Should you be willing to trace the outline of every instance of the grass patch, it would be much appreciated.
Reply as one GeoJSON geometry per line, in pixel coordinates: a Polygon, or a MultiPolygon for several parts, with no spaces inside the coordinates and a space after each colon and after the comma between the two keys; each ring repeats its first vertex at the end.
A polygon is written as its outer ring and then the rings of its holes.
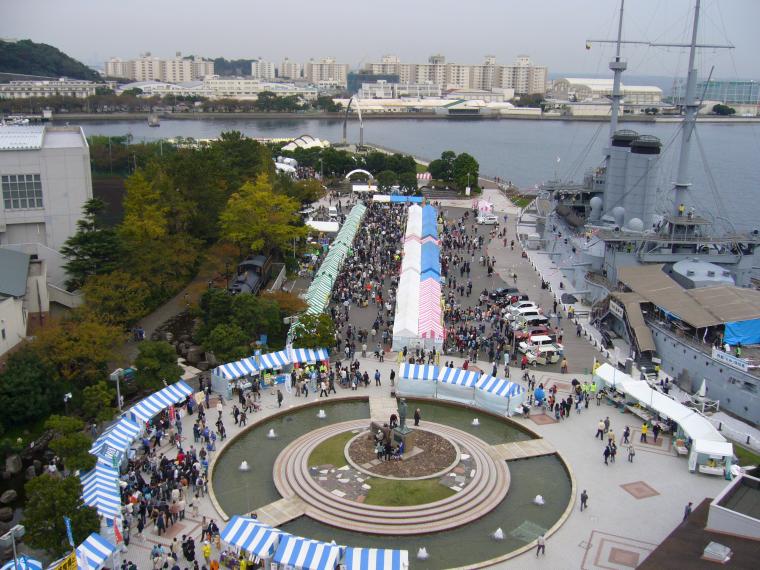
{"type": "Polygon", "coordinates": [[[738,459],[738,464],[741,466],[756,466],[760,465],[760,454],[734,443],[733,445],[734,453],[738,459]]]}
{"type": "Polygon", "coordinates": [[[332,437],[324,441],[314,448],[308,459],[308,463],[309,467],[316,467],[330,464],[337,468],[347,465],[347,462],[344,453],[345,446],[356,434],[349,431],[332,437]]]}
{"type": "Polygon", "coordinates": [[[453,495],[455,491],[439,483],[437,479],[430,479],[414,481],[404,481],[376,478],[372,478],[366,481],[372,487],[368,492],[365,504],[385,506],[409,506],[425,504],[444,499],[453,495]]]}
{"type": "Polygon", "coordinates": [[[418,173],[422,173],[427,172],[427,166],[423,164],[417,163],[415,163],[416,167],[416,172],[418,173]]]}
{"type": "Polygon", "coordinates": [[[514,205],[520,208],[524,208],[530,204],[533,200],[533,197],[518,196],[516,197],[510,198],[514,205]]]}

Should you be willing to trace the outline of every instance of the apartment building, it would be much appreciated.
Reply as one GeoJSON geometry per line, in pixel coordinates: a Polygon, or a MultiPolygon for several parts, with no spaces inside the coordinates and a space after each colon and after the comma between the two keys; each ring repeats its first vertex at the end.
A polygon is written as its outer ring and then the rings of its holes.
{"type": "Polygon", "coordinates": [[[4,84],[0,84],[0,98],[8,99],[42,97],[61,96],[84,98],[95,94],[97,88],[104,85],[84,80],[73,80],[65,78],[61,78],[57,80],[29,80],[13,81],[4,84]]]}
{"type": "Polygon", "coordinates": [[[214,65],[213,61],[196,58],[189,59],[182,57],[179,51],[174,58],[164,59],[152,56],[149,52],[136,59],[130,60],[123,60],[119,58],[112,58],[105,63],[105,74],[109,77],[119,77],[139,81],[163,81],[173,83],[192,81],[214,74],[214,65]]]}
{"type": "Polygon", "coordinates": [[[292,61],[286,57],[281,63],[279,69],[279,77],[285,79],[300,79],[302,76],[303,68],[302,64],[292,61]]]}
{"type": "Polygon", "coordinates": [[[318,61],[312,59],[304,65],[304,77],[311,83],[317,85],[333,85],[344,88],[347,86],[348,64],[336,63],[335,58],[323,58],[318,61]]]}
{"type": "Polygon", "coordinates": [[[395,74],[399,76],[399,83],[417,84],[434,83],[444,90],[451,89],[467,89],[490,90],[495,88],[502,89],[514,89],[517,95],[537,93],[545,94],[548,71],[547,67],[534,65],[528,56],[519,56],[513,65],[502,65],[497,63],[495,56],[488,55],[482,64],[467,64],[447,63],[443,55],[437,54],[430,57],[427,63],[402,63],[398,56],[390,55],[383,56],[380,62],[370,63],[366,70],[374,75],[395,74]]]}
{"type": "Polygon", "coordinates": [[[276,76],[274,63],[265,61],[260,58],[251,62],[251,76],[257,79],[274,80],[276,76]]]}

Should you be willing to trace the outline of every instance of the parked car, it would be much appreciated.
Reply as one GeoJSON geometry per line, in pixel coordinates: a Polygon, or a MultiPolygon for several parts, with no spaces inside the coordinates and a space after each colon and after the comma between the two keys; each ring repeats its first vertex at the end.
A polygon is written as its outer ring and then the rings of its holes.
{"type": "Polygon", "coordinates": [[[519,342],[527,340],[532,336],[537,335],[543,335],[554,336],[551,330],[547,326],[543,325],[539,325],[537,326],[529,327],[519,330],[515,332],[515,336],[516,342],[519,342]]]}
{"type": "Polygon", "coordinates": [[[496,300],[514,296],[520,295],[520,291],[516,288],[512,287],[502,287],[494,290],[490,292],[488,296],[492,299],[496,300]]]}
{"type": "Polygon", "coordinates": [[[528,328],[542,325],[548,328],[549,326],[549,318],[541,314],[540,314],[538,315],[532,315],[520,317],[513,320],[510,325],[513,331],[517,331],[528,328]]]}
{"type": "Polygon", "coordinates": [[[538,347],[525,353],[529,364],[534,365],[544,365],[550,363],[557,363],[560,359],[560,349],[553,345],[542,347],[538,347]]]}
{"type": "Polygon", "coordinates": [[[527,340],[519,343],[518,348],[521,352],[525,353],[529,351],[537,349],[541,350],[547,347],[555,347],[562,350],[562,346],[555,343],[553,337],[546,335],[536,335],[531,337],[527,340]]]}
{"type": "Polygon", "coordinates": [[[477,218],[477,223],[481,225],[499,225],[499,220],[497,215],[482,215],[477,218]]]}
{"type": "Polygon", "coordinates": [[[537,310],[539,309],[535,302],[526,300],[524,301],[519,301],[513,304],[509,309],[510,314],[514,316],[518,315],[521,309],[530,308],[537,310]]]}

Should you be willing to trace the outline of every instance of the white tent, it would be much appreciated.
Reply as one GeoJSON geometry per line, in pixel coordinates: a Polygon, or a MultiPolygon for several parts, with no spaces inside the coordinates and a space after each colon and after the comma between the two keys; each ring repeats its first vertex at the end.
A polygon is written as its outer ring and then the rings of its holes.
{"type": "Polygon", "coordinates": [[[403,257],[401,270],[402,274],[407,271],[410,270],[416,271],[417,275],[417,280],[419,281],[419,275],[421,268],[421,243],[417,241],[411,240],[404,243],[404,257],[403,257]]]}
{"type": "Polygon", "coordinates": [[[437,397],[441,399],[449,400],[470,405],[474,404],[475,394],[475,385],[481,374],[475,371],[444,367],[440,371],[438,378],[437,397]]]}
{"type": "Polygon", "coordinates": [[[403,363],[399,368],[397,386],[397,395],[407,397],[435,397],[439,368],[435,366],[427,365],[418,365],[403,363]]]}
{"type": "Polygon", "coordinates": [[[521,386],[506,379],[498,378],[488,375],[482,375],[475,384],[474,399],[477,407],[502,415],[512,415],[515,411],[524,401],[526,394],[526,390],[521,386]]]}
{"type": "Polygon", "coordinates": [[[308,220],[306,223],[307,226],[317,231],[325,233],[337,233],[340,228],[340,224],[337,222],[324,221],[312,220],[308,220]]]}
{"type": "Polygon", "coordinates": [[[407,226],[405,237],[410,237],[415,236],[421,239],[422,235],[422,207],[415,205],[409,206],[407,226]]]}
{"type": "Polygon", "coordinates": [[[401,274],[397,291],[397,301],[393,332],[393,350],[401,350],[405,346],[411,348],[418,339],[419,307],[419,297],[420,287],[419,274],[411,270],[401,274]]]}

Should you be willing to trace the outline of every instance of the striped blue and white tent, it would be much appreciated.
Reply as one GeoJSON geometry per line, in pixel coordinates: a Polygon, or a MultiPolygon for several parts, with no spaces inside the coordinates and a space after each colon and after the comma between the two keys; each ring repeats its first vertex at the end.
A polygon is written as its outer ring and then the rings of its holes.
{"type": "Polygon", "coordinates": [[[440,371],[438,378],[439,382],[465,387],[473,387],[481,376],[481,373],[471,370],[465,370],[458,368],[443,367],[440,371]]]}
{"type": "Polygon", "coordinates": [[[78,565],[78,570],[99,570],[104,567],[107,560],[115,551],[116,547],[97,533],[92,533],[85,541],[76,548],[76,553],[78,565]]]}
{"type": "Polygon", "coordinates": [[[42,570],[42,564],[41,562],[23,555],[18,555],[16,561],[10,560],[1,567],[0,570],[42,570]]]}
{"type": "Polygon", "coordinates": [[[314,349],[294,348],[290,350],[291,363],[302,363],[307,364],[314,363],[326,360],[329,360],[329,350],[321,348],[314,349]]]}
{"type": "Polygon", "coordinates": [[[487,375],[482,375],[475,385],[475,404],[485,409],[501,414],[506,414],[511,415],[517,407],[521,405],[524,400],[526,393],[525,388],[515,383],[508,380],[487,375]]]}
{"type": "Polygon", "coordinates": [[[123,456],[129,449],[141,430],[139,425],[127,418],[123,418],[105,431],[101,436],[96,439],[91,448],[90,453],[104,457],[123,456]]]}
{"type": "Polygon", "coordinates": [[[405,570],[409,569],[408,550],[398,550],[367,548],[360,548],[348,547],[345,552],[344,563],[346,570],[405,570]]]}
{"type": "Polygon", "coordinates": [[[342,554],[343,548],[333,544],[287,535],[283,535],[273,558],[273,562],[285,566],[290,566],[298,570],[334,570],[342,554]]]}
{"type": "Polygon", "coordinates": [[[259,355],[259,365],[260,369],[280,369],[290,364],[291,360],[287,350],[270,353],[259,355]]]}
{"type": "Polygon", "coordinates": [[[402,363],[399,372],[399,378],[403,379],[420,380],[426,380],[437,381],[440,369],[436,366],[430,365],[421,365],[405,363],[402,363]]]}
{"type": "Polygon", "coordinates": [[[229,363],[219,366],[214,370],[214,374],[228,380],[235,380],[240,378],[249,374],[255,374],[258,372],[259,368],[254,358],[247,358],[239,361],[229,363]]]}
{"type": "Polygon", "coordinates": [[[269,559],[273,556],[278,538],[283,534],[277,529],[251,518],[238,516],[233,516],[221,532],[221,538],[229,544],[261,558],[269,559]]]}
{"type": "Polygon", "coordinates": [[[410,396],[435,397],[440,369],[436,366],[430,365],[422,365],[403,363],[399,367],[397,387],[397,391],[400,396],[410,396]]]}
{"type": "Polygon", "coordinates": [[[129,410],[129,417],[134,421],[141,425],[152,418],[159,413],[170,406],[184,401],[187,397],[193,393],[192,388],[182,380],[168,386],[144,399],[129,410]]]}
{"type": "Polygon", "coordinates": [[[100,461],[94,468],[85,474],[80,476],[83,491],[82,496],[85,505],[97,508],[98,514],[109,519],[121,518],[121,497],[119,487],[119,478],[117,469],[108,466],[100,461]]]}

